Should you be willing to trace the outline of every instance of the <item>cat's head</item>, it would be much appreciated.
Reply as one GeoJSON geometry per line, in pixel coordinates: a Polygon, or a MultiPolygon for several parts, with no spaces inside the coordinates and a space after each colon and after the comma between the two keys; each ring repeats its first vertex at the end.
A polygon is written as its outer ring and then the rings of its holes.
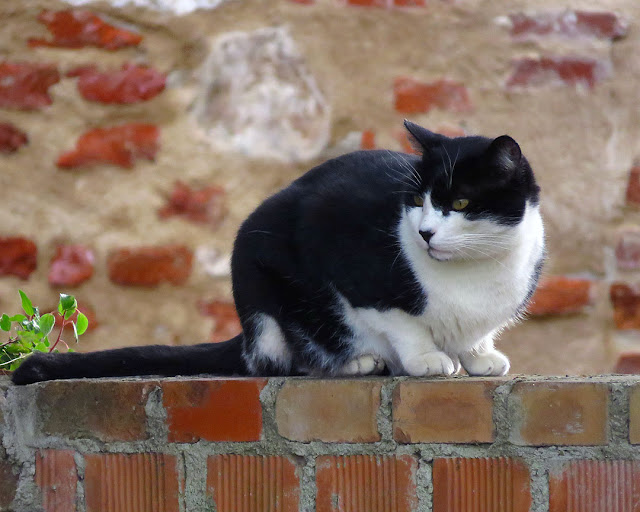
{"type": "Polygon", "coordinates": [[[412,227],[415,242],[427,251],[430,257],[440,261],[495,258],[506,251],[512,250],[527,215],[538,207],[539,190],[530,166],[516,141],[507,135],[491,139],[479,136],[451,138],[433,133],[415,124],[405,121],[405,125],[415,148],[423,155],[412,180],[416,188],[405,196],[406,212],[412,227]]]}

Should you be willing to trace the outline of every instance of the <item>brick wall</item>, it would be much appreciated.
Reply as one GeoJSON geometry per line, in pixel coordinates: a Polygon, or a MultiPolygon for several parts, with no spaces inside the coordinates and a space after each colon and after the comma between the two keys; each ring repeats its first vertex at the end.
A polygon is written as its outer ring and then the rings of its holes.
{"type": "Polygon", "coordinates": [[[640,126],[637,122],[640,33],[635,28],[640,17],[640,5],[634,0],[560,2],[405,0],[272,0],[264,2],[174,1],[3,0],[0,4],[0,173],[0,311],[10,311],[17,306],[16,289],[21,286],[44,309],[54,305],[58,291],[73,292],[93,321],[80,350],[122,346],[132,338],[144,343],[183,344],[228,338],[240,329],[231,300],[228,262],[233,238],[241,221],[260,201],[320,161],[348,150],[382,148],[410,150],[400,125],[404,116],[447,135],[511,133],[521,143],[541,181],[550,255],[541,291],[532,307],[533,319],[505,335],[500,347],[511,355],[514,371],[571,374],[611,371],[620,353],[630,353],[619,362],[618,371],[637,371],[640,317],[640,169],[640,126]]]}
{"type": "Polygon", "coordinates": [[[302,379],[194,379],[59,381],[17,388],[0,379],[0,511],[33,512],[179,511],[258,512],[270,511],[367,512],[452,512],[635,511],[640,503],[640,377],[613,376],[585,378],[516,378],[397,379],[385,378],[333,380],[302,379]]]}

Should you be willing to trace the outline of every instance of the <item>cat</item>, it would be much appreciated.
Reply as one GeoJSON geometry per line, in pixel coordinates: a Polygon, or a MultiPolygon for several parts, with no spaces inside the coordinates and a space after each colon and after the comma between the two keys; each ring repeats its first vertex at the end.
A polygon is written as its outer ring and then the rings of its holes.
{"type": "Polygon", "coordinates": [[[539,189],[529,164],[516,141],[505,135],[493,139],[477,136],[448,138],[405,120],[405,127],[418,155],[379,150],[359,151],[341,156],[317,166],[262,203],[239,228],[232,256],[233,295],[244,332],[230,341],[177,347],[163,346],[131,347],[84,354],[34,354],[12,376],[16,385],[54,379],[147,375],[304,375],[329,376],[381,374],[421,376],[450,376],[464,368],[469,375],[506,375],[510,366],[508,358],[494,348],[494,339],[501,330],[521,317],[537,285],[545,255],[543,224],[539,209],[539,189]]]}

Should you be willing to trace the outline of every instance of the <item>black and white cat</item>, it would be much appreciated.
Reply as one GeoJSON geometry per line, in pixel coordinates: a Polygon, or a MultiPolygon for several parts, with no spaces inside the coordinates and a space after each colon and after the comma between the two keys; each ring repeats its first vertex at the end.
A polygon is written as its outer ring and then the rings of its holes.
{"type": "Polygon", "coordinates": [[[133,347],[83,354],[34,354],[13,374],[14,383],[22,384],[51,379],[141,375],[359,375],[386,372],[396,375],[426,376],[455,374],[462,365],[469,375],[504,375],[510,367],[506,356],[493,348],[496,334],[523,313],[537,283],[544,256],[543,224],[539,211],[539,190],[531,169],[518,144],[509,136],[446,138],[409,122],[404,123],[421,157],[387,151],[363,151],[344,155],[319,165],[264,202],[239,228],[232,259],[233,294],[244,333],[224,343],[176,347],[162,346],[133,347]]]}

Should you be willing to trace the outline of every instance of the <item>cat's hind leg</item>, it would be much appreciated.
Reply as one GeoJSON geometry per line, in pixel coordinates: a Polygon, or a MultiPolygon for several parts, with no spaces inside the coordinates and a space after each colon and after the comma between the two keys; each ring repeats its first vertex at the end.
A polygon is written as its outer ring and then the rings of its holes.
{"type": "Polygon", "coordinates": [[[501,376],[507,374],[510,368],[510,364],[508,358],[501,352],[494,348],[492,336],[488,336],[473,350],[459,354],[461,364],[469,375],[474,376],[501,376]]]}
{"type": "Polygon", "coordinates": [[[245,361],[251,372],[256,375],[288,375],[292,372],[293,356],[285,338],[285,334],[275,318],[264,313],[260,313],[253,316],[245,330],[246,343],[245,348],[245,361]]]}

